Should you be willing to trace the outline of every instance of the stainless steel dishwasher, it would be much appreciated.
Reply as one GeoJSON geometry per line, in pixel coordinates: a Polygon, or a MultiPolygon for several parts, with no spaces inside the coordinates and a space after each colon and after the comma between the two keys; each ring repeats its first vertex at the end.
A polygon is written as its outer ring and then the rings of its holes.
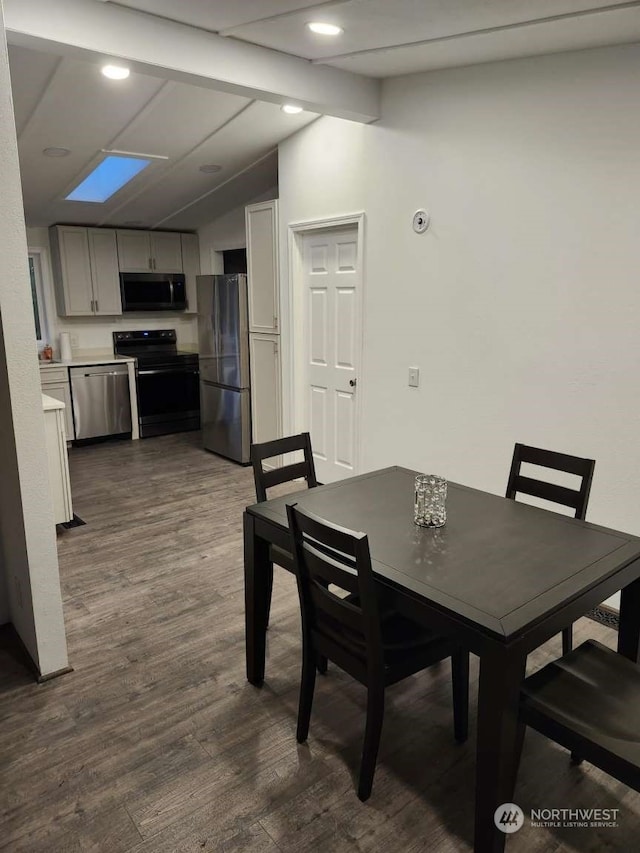
{"type": "Polygon", "coordinates": [[[69,368],[76,439],[84,439],[101,437],[131,432],[132,427],[128,370],[126,364],[105,364],[69,368]]]}

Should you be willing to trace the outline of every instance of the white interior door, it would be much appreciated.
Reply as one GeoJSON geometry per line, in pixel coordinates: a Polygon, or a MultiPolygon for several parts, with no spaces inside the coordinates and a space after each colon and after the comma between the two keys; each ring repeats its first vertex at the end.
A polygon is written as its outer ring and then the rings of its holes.
{"type": "Polygon", "coordinates": [[[304,298],[305,306],[305,420],[310,432],[318,481],[325,483],[356,475],[359,425],[358,386],[358,372],[361,353],[361,277],[359,268],[358,229],[354,226],[305,234],[303,241],[304,298]]]}

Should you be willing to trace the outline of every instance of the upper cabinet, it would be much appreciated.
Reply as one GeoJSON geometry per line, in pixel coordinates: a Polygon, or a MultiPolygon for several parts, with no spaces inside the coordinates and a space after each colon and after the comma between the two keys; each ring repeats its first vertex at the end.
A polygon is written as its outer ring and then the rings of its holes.
{"type": "Polygon", "coordinates": [[[58,312],[59,316],[110,316],[122,314],[119,272],[135,272],[184,273],[186,278],[187,312],[197,312],[196,297],[196,277],[200,272],[199,242],[197,234],[183,234],[172,232],[154,232],[60,225],[50,227],[51,254],[58,312]]]}
{"type": "Polygon", "coordinates": [[[274,200],[249,206],[245,208],[246,225],[249,297],[249,323],[251,332],[279,334],[278,230],[278,201],[274,200]]]}
{"type": "Polygon", "coordinates": [[[196,278],[200,273],[200,263],[199,240],[197,234],[181,234],[183,271],[185,275],[187,302],[186,313],[197,313],[197,297],[196,278]]]}
{"type": "Polygon", "coordinates": [[[129,272],[148,272],[152,270],[152,262],[149,232],[130,230],[117,230],[117,246],[120,271],[129,272]]]}
{"type": "Polygon", "coordinates": [[[118,257],[115,232],[104,229],[97,229],[72,226],[54,226],[50,229],[51,253],[58,314],[62,316],[77,316],[116,315],[122,313],[118,265],[118,257]]]}
{"type": "Polygon", "coordinates": [[[181,244],[181,235],[178,233],[164,232],[150,232],[151,256],[154,271],[170,273],[179,273],[183,272],[183,262],[181,244]]]}
{"type": "Polygon", "coordinates": [[[152,232],[120,229],[116,231],[120,272],[145,272],[156,271],[166,273],[181,273],[183,269],[181,242],[181,234],[171,232],[152,232]]]}
{"type": "Polygon", "coordinates": [[[107,229],[87,228],[94,300],[94,314],[105,315],[116,315],[122,313],[117,249],[115,233],[107,229]]]}

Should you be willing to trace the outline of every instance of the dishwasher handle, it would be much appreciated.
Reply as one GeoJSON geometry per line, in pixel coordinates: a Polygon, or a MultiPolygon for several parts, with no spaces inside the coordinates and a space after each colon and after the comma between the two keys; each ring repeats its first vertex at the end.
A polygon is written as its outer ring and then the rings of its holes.
{"type": "Polygon", "coordinates": [[[84,373],[84,377],[107,376],[122,376],[126,375],[126,371],[112,370],[114,371],[94,372],[90,372],[84,373]]]}

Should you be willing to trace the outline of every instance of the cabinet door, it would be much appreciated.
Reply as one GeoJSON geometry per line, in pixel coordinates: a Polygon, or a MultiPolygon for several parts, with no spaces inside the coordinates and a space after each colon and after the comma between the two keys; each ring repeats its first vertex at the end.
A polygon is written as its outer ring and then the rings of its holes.
{"type": "Polygon", "coordinates": [[[179,273],[183,272],[183,265],[181,243],[181,235],[177,233],[159,232],[150,232],[151,250],[151,256],[154,270],[164,273],[179,273]]]}
{"type": "Polygon", "coordinates": [[[149,231],[119,230],[116,233],[119,266],[119,270],[125,272],[149,272],[152,268],[150,237],[149,231]]]}
{"type": "Polygon", "coordinates": [[[279,337],[273,336],[250,334],[252,425],[252,440],[258,443],[272,440],[281,437],[281,387],[279,337]]]}
{"type": "Polygon", "coordinates": [[[107,229],[89,228],[88,233],[89,250],[92,273],[94,304],[94,313],[98,315],[117,315],[122,314],[122,309],[119,278],[117,245],[115,232],[107,229]]]}
{"type": "Polygon", "coordinates": [[[183,270],[186,280],[187,306],[186,313],[197,313],[197,299],[196,276],[200,274],[200,263],[199,242],[198,235],[194,234],[181,234],[183,270]]]}
{"type": "Polygon", "coordinates": [[[71,226],[55,226],[50,229],[52,257],[58,312],[62,316],[76,316],[91,315],[93,311],[93,298],[87,228],[71,226]]]}
{"type": "Polygon", "coordinates": [[[251,332],[279,333],[279,309],[277,201],[271,201],[246,207],[246,222],[249,298],[249,319],[251,332]]]}
{"type": "Polygon", "coordinates": [[[43,388],[43,393],[53,398],[65,403],[64,418],[66,436],[66,440],[71,441],[75,439],[75,435],[72,408],[72,405],[69,381],[47,384],[43,388]]]}

